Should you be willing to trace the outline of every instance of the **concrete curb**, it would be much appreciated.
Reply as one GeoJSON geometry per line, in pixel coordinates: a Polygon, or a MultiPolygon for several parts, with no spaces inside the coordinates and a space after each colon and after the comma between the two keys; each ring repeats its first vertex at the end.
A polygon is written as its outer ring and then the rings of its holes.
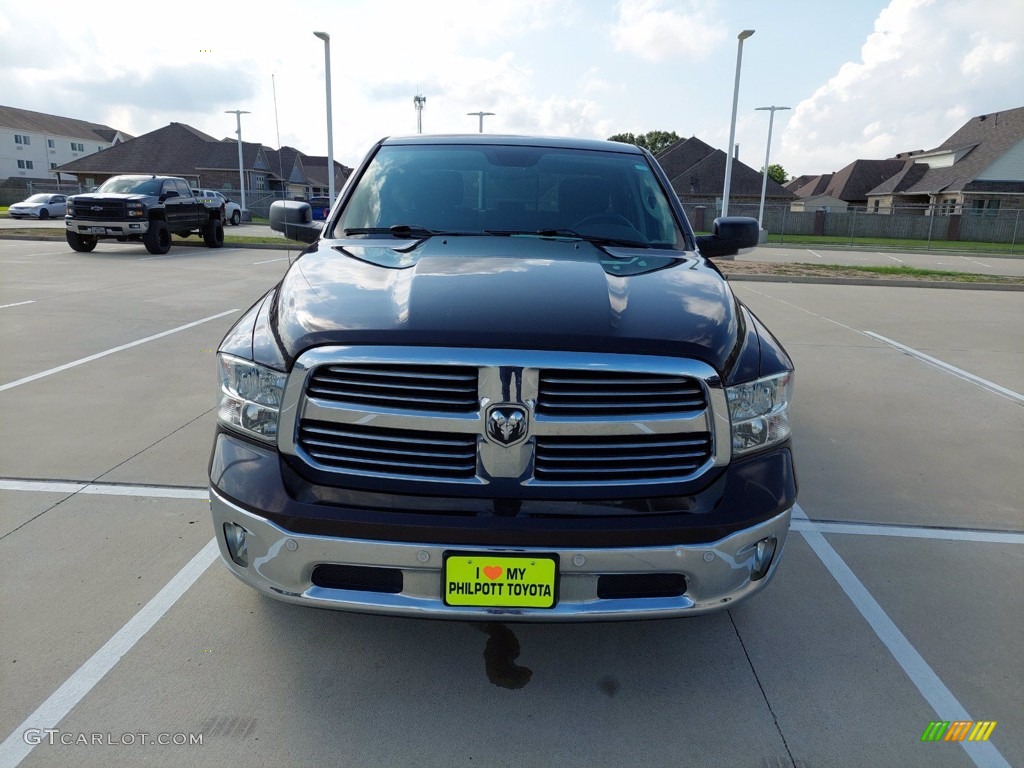
{"type": "Polygon", "coordinates": [[[1004,283],[969,282],[905,279],[883,279],[772,275],[756,275],[736,273],[725,277],[731,282],[757,282],[819,284],[888,287],[900,287],[1002,291],[1024,291],[1024,284],[1004,283]]]}

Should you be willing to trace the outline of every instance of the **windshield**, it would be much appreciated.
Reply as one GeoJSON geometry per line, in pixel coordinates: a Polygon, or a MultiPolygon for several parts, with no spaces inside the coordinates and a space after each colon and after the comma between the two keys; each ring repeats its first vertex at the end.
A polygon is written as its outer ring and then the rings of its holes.
{"type": "Polygon", "coordinates": [[[45,203],[49,202],[50,196],[49,194],[36,194],[31,196],[24,201],[26,203],[45,203]]]}
{"type": "Polygon", "coordinates": [[[438,232],[515,234],[597,238],[643,247],[685,249],[685,240],[672,215],[671,208],[645,157],[637,154],[563,148],[497,145],[431,145],[423,146],[385,146],[380,149],[355,187],[333,236],[386,232],[389,228],[422,229],[438,232]]]}
{"type": "Polygon", "coordinates": [[[157,196],[161,193],[161,180],[145,177],[115,177],[102,184],[96,192],[103,193],[116,193],[123,194],[130,193],[157,196]]]}

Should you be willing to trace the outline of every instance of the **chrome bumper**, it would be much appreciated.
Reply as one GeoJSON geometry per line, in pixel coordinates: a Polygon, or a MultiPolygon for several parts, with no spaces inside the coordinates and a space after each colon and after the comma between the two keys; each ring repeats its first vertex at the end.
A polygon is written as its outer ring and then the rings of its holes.
{"type": "Polygon", "coordinates": [[[96,221],[80,219],[65,219],[66,229],[79,234],[90,235],[101,237],[124,237],[139,236],[145,234],[149,228],[149,222],[145,219],[140,219],[136,221],[96,221]]]}
{"type": "Polygon", "coordinates": [[[475,620],[552,621],[624,620],[686,616],[723,609],[761,590],[771,580],[781,557],[790,522],[790,511],[717,541],[703,544],[642,548],[561,549],[474,547],[373,541],[294,534],[231,503],[211,488],[211,507],[216,536],[224,563],[238,578],[271,597],[308,606],[413,617],[475,620]],[[447,606],[441,598],[443,553],[462,551],[559,555],[559,602],[551,609],[496,609],[447,606]],[[402,591],[394,594],[357,590],[322,588],[311,583],[313,569],[322,563],[390,568],[402,571],[402,591]],[[601,599],[597,593],[598,577],[605,574],[679,573],[686,577],[687,591],[678,597],[601,599]],[[224,532],[224,523],[235,523],[246,530],[247,568],[233,562],[224,532]],[[765,576],[752,582],[758,541],[773,538],[777,543],[765,576]]]}

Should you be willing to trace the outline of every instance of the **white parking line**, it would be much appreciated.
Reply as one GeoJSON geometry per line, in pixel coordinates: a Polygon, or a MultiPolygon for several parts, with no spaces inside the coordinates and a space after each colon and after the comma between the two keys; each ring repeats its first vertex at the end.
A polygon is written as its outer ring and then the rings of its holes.
{"type": "Polygon", "coordinates": [[[1010,544],[1024,544],[1024,534],[1020,533],[966,529],[936,528],[894,525],[883,525],[820,521],[797,519],[792,522],[791,529],[802,532],[814,532],[832,535],[839,534],[943,540],[970,542],[1010,544]]]}
{"type": "Polygon", "coordinates": [[[885,343],[907,354],[955,376],[975,384],[982,388],[1011,399],[1024,403],[1024,395],[989,381],[930,356],[873,332],[863,332],[869,336],[885,343]]]}
{"type": "Polygon", "coordinates": [[[900,263],[904,263],[904,261],[889,254],[885,254],[880,252],[876,252],[880,255],[885,256],[890,259],[892,260],[900,263]]]}
{"type": "Polygon", "coordinates": [[[807,249],[808,252],[820,259],[824,258],[819,254],[813,251],[814,250],[807,249]]]}
{"type": "Polygon", "coordinates": [[[0,746],[0,768],[16,768],[35,746],[27,743],[24,734],[30,729],[54,729],[74,708],[168,611],[216,559],[218,551],[217,541],[213,538],[149,602],[10,734],[0,746]]]}
{"type": "Polygon", "coordinates": [[[4,305],[0,305],[0,309],[20,306],[35,303],[34,299],[33,300],[25,301],[4,305]]]}
{"type": "MultiPolygon", "coordinates": [[[[941,720],[970,721],[974,719],[961,704],[907,639],[845,562],[819,532],[806,530],[800,533],[846,594],[919,691],[941,720]]],[[[978,768],[1011,768],[1009,764],[992,742],[962,742],[961,746],[978,768]]],[[[807,516],[798,504],[793,511],[795,521],[807,521],[807,516]]]]}
{"type": "Polygon", "coordinates": [[[0,392],[40,379],[130,348],[171,335],[175,333],[195,327],[202,324],[241,311],[237,309],[233,309],[135,341],[47,370],[0,386],[0,392]]]}
{"type": "Polygon", "coordinates": [[[209,499],[209,493],[202,489],[130,485],[82,483],[58,481],[14,480],[0,479],[0,491],[22,491],[44,493],[52,493],[102,495],[156,498],[172,498],[205,500],[209,499]]]}
{"type": "Polygon", "coordinates": [[[286,256],[285,258],[280,258],[263,261],[253,262],[252,265],[259,265],[269,263],[271,263],[288,260],[286,256]]]}

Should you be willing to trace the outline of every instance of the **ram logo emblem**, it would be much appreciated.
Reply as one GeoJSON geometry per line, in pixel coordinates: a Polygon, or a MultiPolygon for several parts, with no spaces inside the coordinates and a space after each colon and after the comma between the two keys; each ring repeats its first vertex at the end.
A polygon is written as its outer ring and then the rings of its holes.
{"type": "Polygon", "coordinates": [[[528,414],[526,408],[517,405],[502,404],[491,407],[487,412],[486,421],[486,435],[491,441],[504,446],[510,446],[523,440],[527,436],[528,414]]]}

